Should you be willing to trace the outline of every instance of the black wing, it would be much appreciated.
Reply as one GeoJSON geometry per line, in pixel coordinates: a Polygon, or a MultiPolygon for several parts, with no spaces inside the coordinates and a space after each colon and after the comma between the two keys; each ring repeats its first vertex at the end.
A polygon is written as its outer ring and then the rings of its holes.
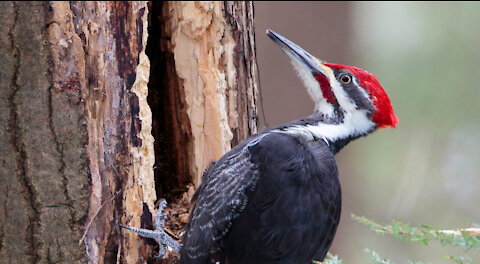
{"type": "Polygon", "coordinates": [[[264,135],[264,134],[254,136],[243,142],[226,154],[217,162],[210,167],[205,173],[201,184],[197,190],[192,200],[194,204],[189,223],[185,228],[185,233],[183,239],[183,245],[180,254],[180,263],[209,263],[210,259],[210,254],[214,253],[220,245],[221,241],[229,231],[233,220],[237,218],[246,206],[247,202],[247,191],[252,190],[258,178],[258,168],[251,161],[251,157],[248,148],[257,143],[264,135]]]}
{"type": "Polygon", "coordinates": [[[323,260],[332,242],[340,218],[341,202],[341,195],[337,169],[333,154],[323,141],[307,142],[298,137],[277,133],[273,133],[251,148],[252,163],[259,165],[260,174],[254,192],[249,198],[249,202],[242,215],[235,221],[226,243],[226,262],[230,264],[243,263],[311,263],[312,259],[323,260]]]}

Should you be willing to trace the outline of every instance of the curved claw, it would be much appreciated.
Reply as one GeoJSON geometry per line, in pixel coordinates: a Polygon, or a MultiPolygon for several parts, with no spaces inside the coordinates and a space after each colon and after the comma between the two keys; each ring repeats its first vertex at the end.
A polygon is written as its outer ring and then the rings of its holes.
{"type": "Polygon", "coordinates": [[[159,259],[163,258],[166,252],[165,246],[169,246],[177,252],[179,252],[181,245],[168,235],[164,230],[164,223],[167,218],[167,216],[163,211],[168,203],[163,198],[160,202],[159,208],[157,214],[155,218],[155,222],[156,230],[141,229],[139,228],[131,227],[120,225],[119,226],[123,228],[127,229],[138,234],[143,237],[147,238],[151,238],[155,240],[159,245],[159,254],[154,258],[159,259]]]}
{"type": "Polygon", "coordinates": [[[156,259],[163,259],[163,256],[164,258],[166,252],[166,248],[162,245],[159,244],[159,254],[156,256],[153,257],[156,259]]]}

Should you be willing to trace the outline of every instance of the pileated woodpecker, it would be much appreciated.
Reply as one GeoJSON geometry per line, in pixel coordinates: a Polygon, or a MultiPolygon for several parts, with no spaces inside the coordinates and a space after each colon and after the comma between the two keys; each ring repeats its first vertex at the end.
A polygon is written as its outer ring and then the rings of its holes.
{"type": "Polygon", "coordinates": [[[180,263],[212,263],[213,258],[227,264],[254,263],[309,263],[313,260],[323,260],[333,240],[340,219],[341,203],[341,193],[336,163],[334,155],[351,141],[384,127],[395,127],[398,122],[387,95],[374,75],[355,67],[329,63],[319,60],[292,42],[271,30],[267,30],[267,34],[290,58],[295,69],[302,80],[315,104],[314,112],[311,116],[276,127],[250,137],[228,152],[207,170],[192,200],[193,206],[189,222],[184,230],[183,245],[180,250],[180,263]]]}
{"type": "Polygon", "coordinates": [[[291,122],[250,137],[227,153],[205,173],[203,181],[193,198],[194,205],[190,221],[186,227],[181,252],[180,263],[210,263],[212,253],[218,253],[221,262],[230,264],[243,263],[311,263],[312,259],[323,260],[332,242],[340,219],[341,201],[341,192],[334,155],[350,141],[370,133],[380,127],[395,126],[398,120],[394,113],[387,95],[373,75],[356,67],[327,63],[316,58],[292,42],[269,29],[266,34],[287,54],[315,103],[314,113],[309,117],[291,122]]]}

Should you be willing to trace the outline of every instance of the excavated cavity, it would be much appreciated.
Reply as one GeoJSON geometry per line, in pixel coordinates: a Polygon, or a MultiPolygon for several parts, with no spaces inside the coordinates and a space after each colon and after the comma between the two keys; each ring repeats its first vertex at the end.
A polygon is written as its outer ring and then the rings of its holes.
{"type": "Polygon", "coordinates": [[[150,79],[148,85],[148,100],[152,113],[152,134],[155,139],[155,165],[154,169],[157,198],[165,198],[169,201],[173,201],[185,192],[187,184],[191,182],[189,175],[189,160],[188,148],[191,136],[187,131],[190,131],[185,111],[182,92],[179,88],[178,79],[175,70],[174,56],[169,47],[170,36],[166,32],[164,23],[169,17],[164,2],[151,1],[149,5],[149,27],[148,32],[149,36],[146,49],[146,53],[150,60],[151,66],[150,79]]]}

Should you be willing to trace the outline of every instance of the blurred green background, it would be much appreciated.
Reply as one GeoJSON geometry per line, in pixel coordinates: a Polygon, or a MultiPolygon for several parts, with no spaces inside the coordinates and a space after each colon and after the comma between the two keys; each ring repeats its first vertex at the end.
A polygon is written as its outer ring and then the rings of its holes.
{"type": "MultiPolygon", "coordinates": [[[[270,28],[285,36],[321,59],[331,62],[358,66],[376,75],[389,96],[396,114],[401,119],[396,129],[385,129],[351,143],[337,155],[343,198],[342,218],[331,252],[339,255],[347,263],[369,263],[369,256],[362,251],[368,247],[398,263],[407,263],[408,259],[429,263],[453,263],[442,255],[464,255],[464,249],[440,246],[437,242],[427,246],[406,242],[387,236],[377,236],[366,227],[351,220],[351,213],[368,217],[380,222],[387,222],[397,219],[413,224],[429,224],[441,229],[451,229],[468,226],[470,222],[480,223],[480,92],[479,84],[480,70],[480,3],[475,2],[255,2],[255,13],[257,52],[263,100],[263,111],[270,127],[309,115],[312,111],[313,105],[287,58],[265,35],[265,29],[270,28]]],[[[468,251],[468,255],[474,259],[474,263],[480,263],[479,251],[468,251]]],[[[265,121],[260,117],[260,127],[265,127],[265,121]]]]}

